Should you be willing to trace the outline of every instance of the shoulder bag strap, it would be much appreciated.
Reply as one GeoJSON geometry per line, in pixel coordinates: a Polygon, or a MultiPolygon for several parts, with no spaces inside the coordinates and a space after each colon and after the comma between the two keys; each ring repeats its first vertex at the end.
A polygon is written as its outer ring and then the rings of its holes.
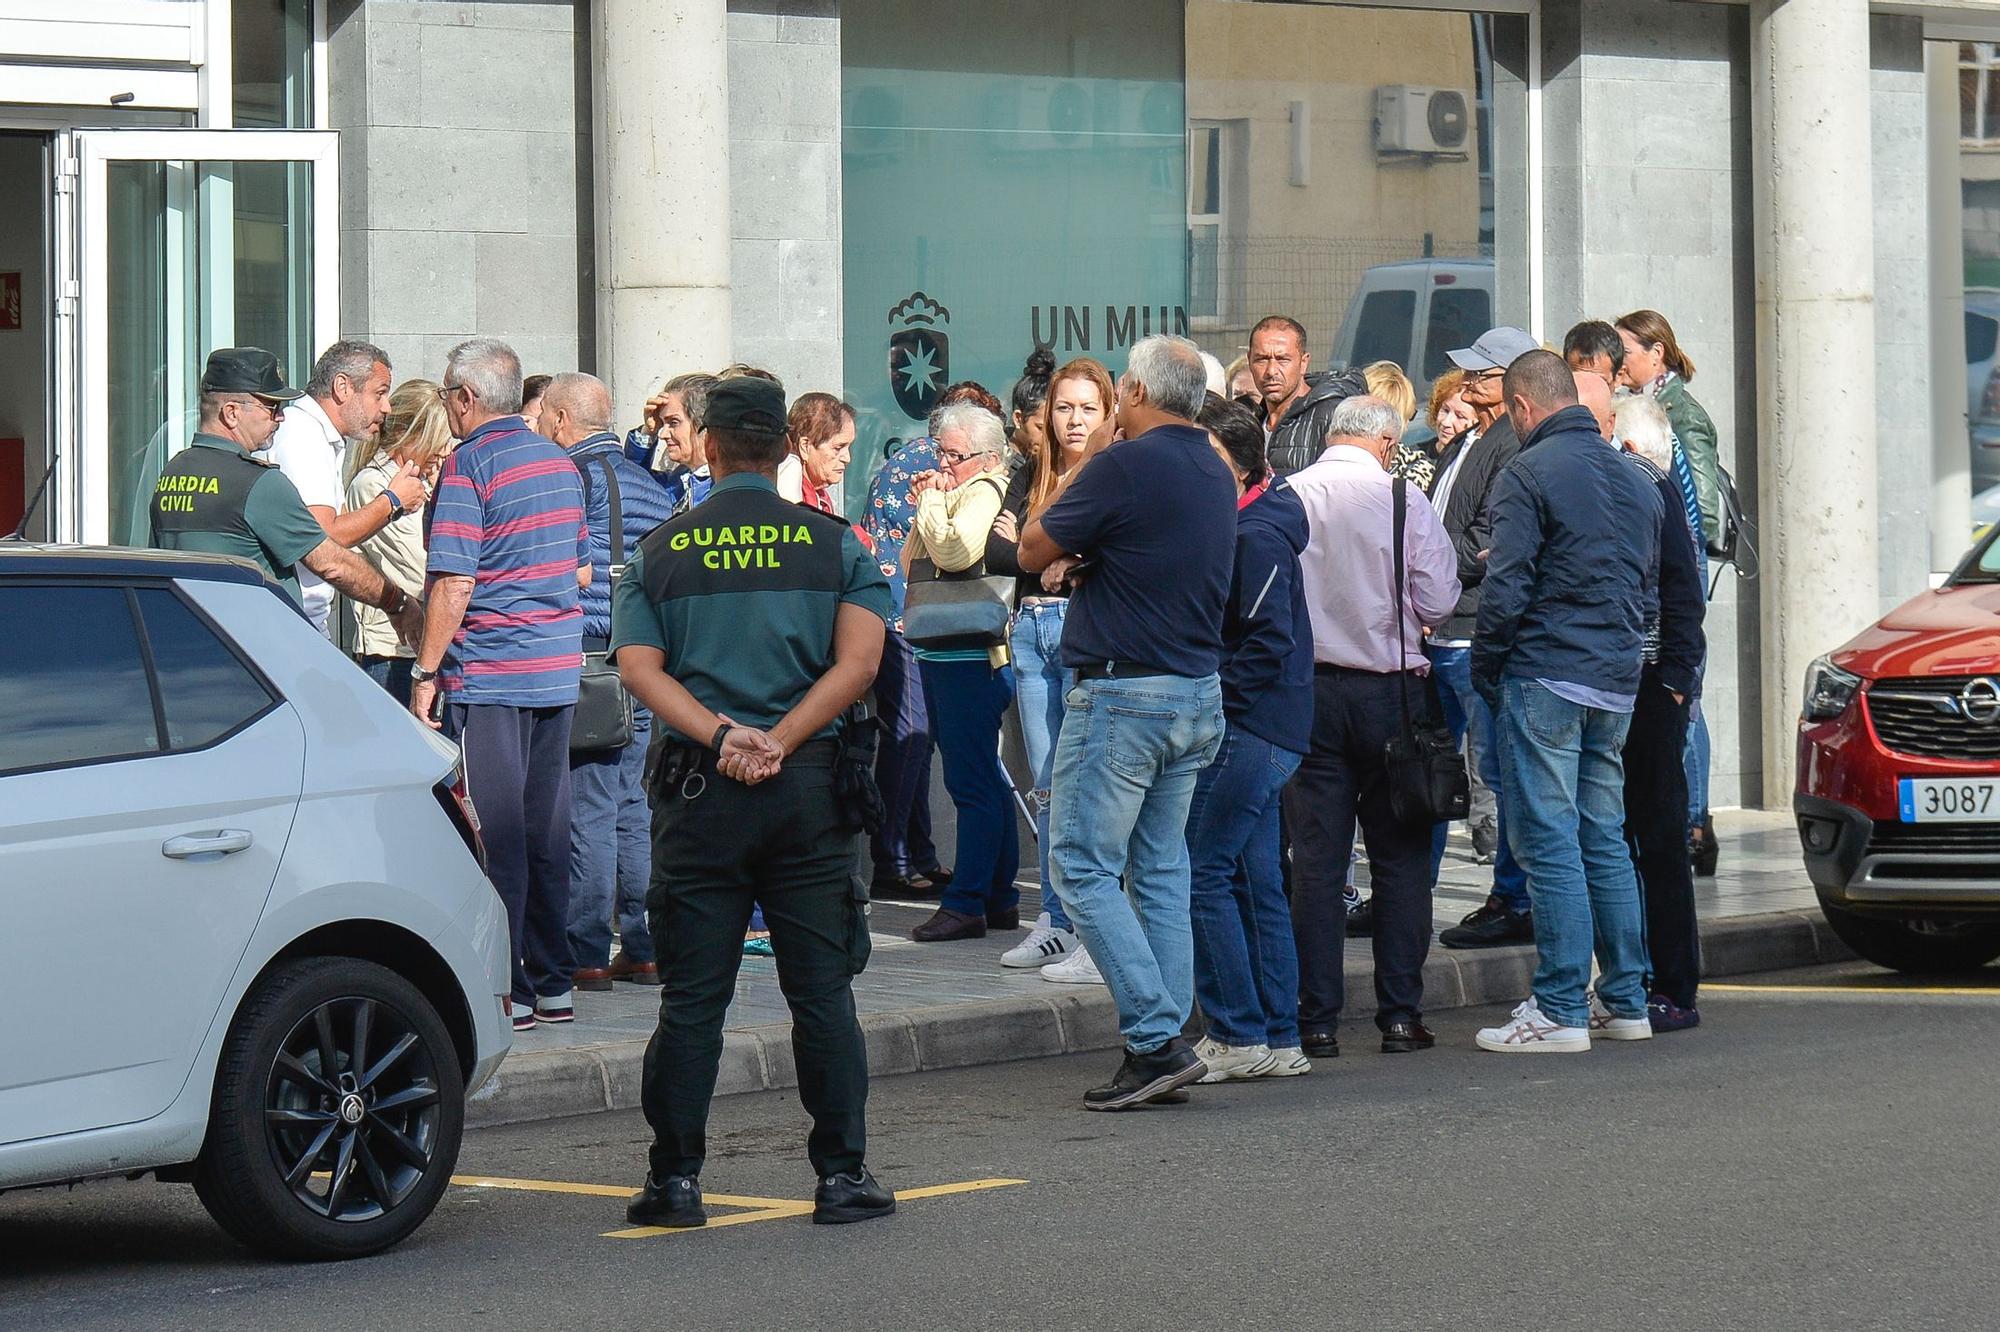
{"type": "Polygon", "coordinates": [[[622,525],[622,510],[619,487],[612,459],[607,456],[600,456],[596,459],[603,472],[608,487],[609,521],[609,546],[610,552],[609,575],[614,581],[621,574],[625,563],[625,546],[622,525]]]}
{"type": "Polygon", "coordinates": [[[1414,735],[1407,694],[1408,688],[1407,672],[1404,668],[1405,642],[1404,636],[1405,616],[1404,607],[1406,510],[1407,506],[1407,484],[1405,476],[1397,475],[1392,479],[1392,521],[1394,600],[1396,621],[1397,663],[1403,730],[1405,736],[1414,735]]]}

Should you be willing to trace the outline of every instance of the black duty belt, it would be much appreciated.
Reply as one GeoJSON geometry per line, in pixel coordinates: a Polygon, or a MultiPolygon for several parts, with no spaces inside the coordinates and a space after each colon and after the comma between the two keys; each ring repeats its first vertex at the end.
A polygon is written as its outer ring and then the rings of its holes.
{"type": "Polygon", "coordinates": [[[1130,661],[1106,661],[1086,664],[1075,669],[1075,675],[1078,680],[1110,679],[1114,680],[1164,676],[1175,676],[1179,674],[1156,666],[1130,661]]]}

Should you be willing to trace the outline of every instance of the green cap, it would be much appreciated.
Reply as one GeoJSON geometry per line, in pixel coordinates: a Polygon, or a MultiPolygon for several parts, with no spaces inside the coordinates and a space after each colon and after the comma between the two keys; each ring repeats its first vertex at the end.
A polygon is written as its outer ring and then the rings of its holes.
{"type": "Polygon", "coordinates": [[[252,347],[216,349],[209,354],[200,383],[200,390],[205,393],[245,393],[273,401],[291,401],[304,396],[303,391],[288,387],[285,383],[278,358],[268,350],[252,347]]]}
{"type": "Polygon", "coordinates": [[[787,428],[786,402],[783,387],[773,381],[754,376],[739,376],[723,380],[710,390],[702,423],[704,427],[765,436],[783,436],[787,428]]]}

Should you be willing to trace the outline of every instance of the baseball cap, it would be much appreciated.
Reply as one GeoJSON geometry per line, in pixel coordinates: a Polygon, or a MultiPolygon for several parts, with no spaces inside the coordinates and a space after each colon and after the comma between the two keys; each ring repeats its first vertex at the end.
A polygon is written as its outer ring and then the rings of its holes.
{"type": "Polygon", "coordinates": [[[1522,355],[1540,348],[1540,344],[1528,333],[1516,327],[1500,326],[1489,330],[1476,339],[1470,348],[1450,351],[1448,355],[1453,364],[1466,371],[1477,372],[1506,368],[1522,355]]]}
{"type": "Polygon", "coordinates": [[[703,427],[769,436],[783,436],[787,428],[786,403],[782,386],[770,380],[752,376],[738,376],[723,380],[710,390],[702,421],[703,427]]]}
{"type": "Polygon", "coordinates": [[[285,383],[278,358],[268,350],[252,347],[216,349],[209,354],[200,383],[200,390],[205,393],[246,393],[271,401],[288,402],[304,396],[303,391],[288,387],[285,383]]]}

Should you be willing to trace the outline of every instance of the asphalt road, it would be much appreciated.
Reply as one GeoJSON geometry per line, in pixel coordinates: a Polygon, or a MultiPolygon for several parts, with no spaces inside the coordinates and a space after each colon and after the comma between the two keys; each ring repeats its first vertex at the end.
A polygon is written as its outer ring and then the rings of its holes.
{"type": "MultiPolygon", "coordinates": [[[[250,1259],[211,1226],[186,1187],[124,1182],[0,1197],[0,1326],[9,1329],[791,1328],[836,1329],[1299,1327],[1537,1329],[1990,1328],[2000,1324],[2000,1269],[1992,1259],[2000,1178],[2000,972],[1937,994],[1857,965],[1761,977],[1706,993],[1703,1029],[1572,1057],[1507,1057],[1474,1051],[1470,1032],[1496,1013],[1452,1012],[1434,1021],[1444,1044],[1426,1055],[1382,1056],[1356,1030],[1349,1054],[1302,1079],[1196,1089],[1193,1103],[1115,1116],[1084,1113],[1077,1097],[1111,1067],[1103,1055],[880,1080],[872,1098],[873,1165],[899,1191],[1000,1178],[1027,1182],[905,1201],[895,1218],[848,1227],[814,1227],[796,1215],[647,1238],[606,1238],[625,1224],[617,1197],[523,1189],[454,1187],[424,1229],[393,1253],[347,1265],[287,1266],[250,1259]]],[[[475,1132],[464,1143],[460,1175],[632,1188],[642,1172],[644,1122],[626,1113],[475,1132]]],[[[713,1119],[709,1194],[809,1199],[801,1112],[789,1094],[727,1099],[713,1119]]]]}

